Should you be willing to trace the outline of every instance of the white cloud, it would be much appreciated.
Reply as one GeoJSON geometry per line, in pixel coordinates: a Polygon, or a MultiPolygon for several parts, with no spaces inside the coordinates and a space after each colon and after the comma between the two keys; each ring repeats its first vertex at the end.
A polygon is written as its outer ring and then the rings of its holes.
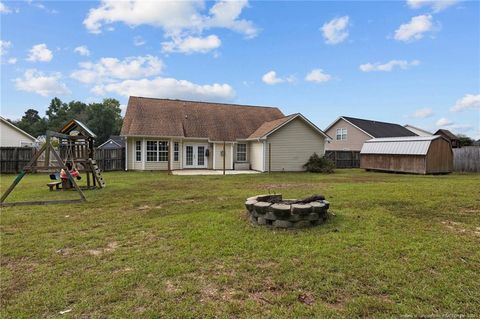
{"type": "Polygon", "coordinates": [[[432,15],[420,15],[411,18],[409,22],[401,25],[395,32],[394,39],[400,41],[409,42],[414,40],[418,40],[423,38],[425,32],[431,31],[433,27],[432,15]]]}
{"type": "Polygon", "coordinates": [[[147,42],[140,36],[135,36],[133,40],[134,45],[137,46],[142,46],[147,42]]]}
{"type": "Polygon", "coordinates": [[[435,122],[436,126],[440,127],[445,126],[450,126],[454,124],[452,121],[446,118],[441,118],[435,122]]]}
{"type": "Polygon", "coordinates": [[[416,118],[427,118],[433,116],[434,113],[432,109],[430,108],[421,108],[423,109],[418,109],[409,117],[416,118]]]}
{"type": "Polygon", "coordinates": [[[235,92],[231,86],[227,84],[221,84],[201,85],[193,83],[189,81],[170,78],[157,77],[153,79],[126,80],[121,82],[95,86],[92,90],[95,94],[103,95],[109,93],[115,93],[124,96],[134,96],[157,97],[181,99],[226,101],[231,100],[235,97],[235,92]]]}
{"type": "Polygon", "coordinates": [[[56,94],[63,95],[67,95],[71,93],[71,92],[65,84],[61,82],[61,73],[53,73],[50,75],[45,75],[41,72],[35,69],[30,69],[24,72],[23,78],[17,78],[14,80],[17,91],[18,90],[36,93],[43,96],[50,96],[56,94]]]}
{"type": "Polygon", "coordinates": [[[285,82],[294,82],[295,80],[296,79],[292,76],[285,77],[283,78],[277,77],[277,76],[276,72],[272,70],[266,73],[262,76],[262,81],[267,84],[270,85],[272,85],[285,82]]]}
{"type": "Polygon", "coordinates": [[[8,50],[9,49],[13,46],[12,45],[11,41],[8,41],[0,40],[0,56],[2,56],[6,54],[8,50]]]}
{"type": "Polygon", "coordinates": [[[416,66],[420,64],[420,61],[416,60],[410,61],[411,62],[404,60],[392,60],[384,64],[378,62],[376,63],[369,63],[363,64],[359,66],[359,69],[364,72],[381,71],[388,72],[392,71],[395,67],[398,67],[402,69],[406,69],[412,66],[416,66]]]}
{"type": "Polygon", "coordinates": [[[410,8],[415,9],[421,8],[426,6],[431,8],[434,12],[439,12],[459,2],[459,0],[407,0],[407,4],[410,8]]]}
{"type": "Polygon", "coordinates": [[[75,52],[79,54],[82,56],[88,56],[90,55],[90,51],[87,46],[83,45],[81,46],[79,46],[74,49],[74,53],[75,52]]]}
{"type": "Polygon", "coordinates": [[[455,105],[449,110],[453,112],[458,112],[463,111],[469,109],[476,109],[474,108],[480,109],[480,94],[475,95],[471,94],[466,94],[465,96],[460,99],[456,101],[455,105]]]}
{"type": "Polygon", "coordinates": [[[33,46],[29,51],[29,55],[28,56],[27,61],[35,62],[37,61],[44,62],[48,62],[52,60],[53,56],[52,51],[48,49],[47,45],[43,43],[42,44],[38,44],[33,46]]]}
{"type": "Polygon", "coordinates": [[[133,79],[148,76],[152,76],[160,74],[164,65],[162,61],[157,57],[149,55],[144,56],[128,57],[122,60],[109,57],[100,59],[97,63],[87,62],[79,63],[80,69],[71,73],[71,77],[83,83],[90,83],[110,81],[110,82],[116,79],[124,80],[129,79],[133,79]]]}
{"type": "Polygon", "coordinates": [[[213,28],[227,28],[243,34],[248,37],[254,37],[258,32],[253,23],[247,20],[239,19],[241,13],[248,5],[248,0],[232,1],[222,0],[215,3],[210,9],[207,15],[203,14],[206,6],[204,1],[150,1],[134,0],[128,1],[102,0],[101,4],[96,8],[91,8],[83,23],[90,32],[95,33],[100,33],[103,25],[109,24],[117,22],[121,22],[133,27],[145,24],[163,28],[169,34],[183,34],[186,32],[201,32],[206,29],[213,28]]]}
{"type": "Polygon", "coordinates": [[[17,60],[17,58],[9,58],[7,61],[8,64],[16,64],[17,60]]]}
{"type": "Polygon", "coordinates": [[[0,13],[5,14],[10,13],[12,12],[10,8],[9,8],[2,2],[0,2],[0,13]]]}
{"type": "Polygon", "coordinates": [[[314,69],[306,75],[305,80],[311,82],[318,82],[316,83],[326,82],[330,80],[331,78],[331,76],[323,71],[322,69],[314,69]]]}
{"type": "Polygon", "coordinates": [[[322,26],[321,29],[322,32],[327,44],[333,44],[331,45],[337,44],[343,42],[347,38],[349,34],[347,28],[349,24],[349,18],[347,15],[342,17],[333,19],[322,26]]]}
{"type": "Polygon", "coordinates": [[[162,50],[165,52],[179,52],[188,54],[193,53],[206,53],[217,48],[221,46],[221,40],[215,35],[210,35],[204,38],[200,37],[194,37],[190,36],[183,38],[177,37],[173,37],[171,41],[162,43],[162,50]]]}

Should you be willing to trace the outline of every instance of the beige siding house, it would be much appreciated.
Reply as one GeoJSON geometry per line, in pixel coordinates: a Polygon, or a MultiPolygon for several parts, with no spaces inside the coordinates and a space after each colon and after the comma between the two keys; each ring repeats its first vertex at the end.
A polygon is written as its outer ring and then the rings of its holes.
{"type": "Polygon", "coordinates": [[[337,119],[324,130],[326,134],[332,137],[332,139],[326,146],[326,151],[349,151],[360,152],[365,141],[375,138],[413,136],[417,136],[415,133],[400,125],[394,123],[390,123],[342,116],[337,119]]]}
{"type": "Polygon", "coordinates": [[[303,171],[302,166],[314,152],[323,156],[328,136],[300,113],[285,116],[278,108],[177,100],[130,97],[121,133],[126,140],[126,170],[172,170],[191,169],[234,170],[281,171],[303,171]]]}
{"type": "Polygon", "coordinates": [[[6,120],[2,117],[0,117],[0,147],[24,147],[29,146],[31,147],[36,145],[37,139],[27,133],[6,120]]]}

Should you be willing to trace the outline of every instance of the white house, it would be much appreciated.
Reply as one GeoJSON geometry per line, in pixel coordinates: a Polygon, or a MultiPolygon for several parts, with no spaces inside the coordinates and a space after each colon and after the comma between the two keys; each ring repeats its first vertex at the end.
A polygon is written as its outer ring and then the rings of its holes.
{"type": "Polygon", "coordinates": [[[31,147],[36,145],[38,141],[32,136],[14,125],[2,117],[0,117],[0,147],[24,147],[29,146],[31,147]]]}
{"type": "Polygon", "coordinates": [[[147,170],[210,169],[250,169],[260,171],[304,171],[303,165],[314,152],[322,156],[325,150],[325,143],[329,137],[309,120],[299,113],[285,116],[278,108],[177,100],[130,97],[121,133],[126,139],[126,170],[147,170]]]}

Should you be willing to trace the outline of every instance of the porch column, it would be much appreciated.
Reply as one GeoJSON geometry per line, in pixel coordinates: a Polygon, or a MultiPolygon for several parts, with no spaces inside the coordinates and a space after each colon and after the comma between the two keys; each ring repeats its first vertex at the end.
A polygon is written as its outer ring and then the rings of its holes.
{"type": "Polygon", "coordinates": [[[142,157],[142,170],[145,170],[146,158],[146,141],[144,137],[142,140],[142,151],[141,149],[142,157]]]}
{"type": "Polygon", "coordinates": [[[215,169],[216,168],[215,165],[216,167],[215,156],[215,150],[216,152],[215,145],[217,143],[213,143],[213,148],[212,152],[213,160],[213,167],[211,168],[215,169]]]}

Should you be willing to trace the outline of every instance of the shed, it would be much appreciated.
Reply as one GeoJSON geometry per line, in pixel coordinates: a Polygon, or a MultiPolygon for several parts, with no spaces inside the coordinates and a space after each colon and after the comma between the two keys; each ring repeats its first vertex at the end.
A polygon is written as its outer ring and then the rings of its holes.
{"type": "Polygon", "coordinates": [[[432,136],[401,137],[385,138],[378,138],[369,140],[365,142],[360,153],[360,167],[369,170],[373,170],[410,173],[419,174],[433,174],[450,173],[453,169],[453,152],[449,141],[441,136],[436,135],[432,136]]]}

